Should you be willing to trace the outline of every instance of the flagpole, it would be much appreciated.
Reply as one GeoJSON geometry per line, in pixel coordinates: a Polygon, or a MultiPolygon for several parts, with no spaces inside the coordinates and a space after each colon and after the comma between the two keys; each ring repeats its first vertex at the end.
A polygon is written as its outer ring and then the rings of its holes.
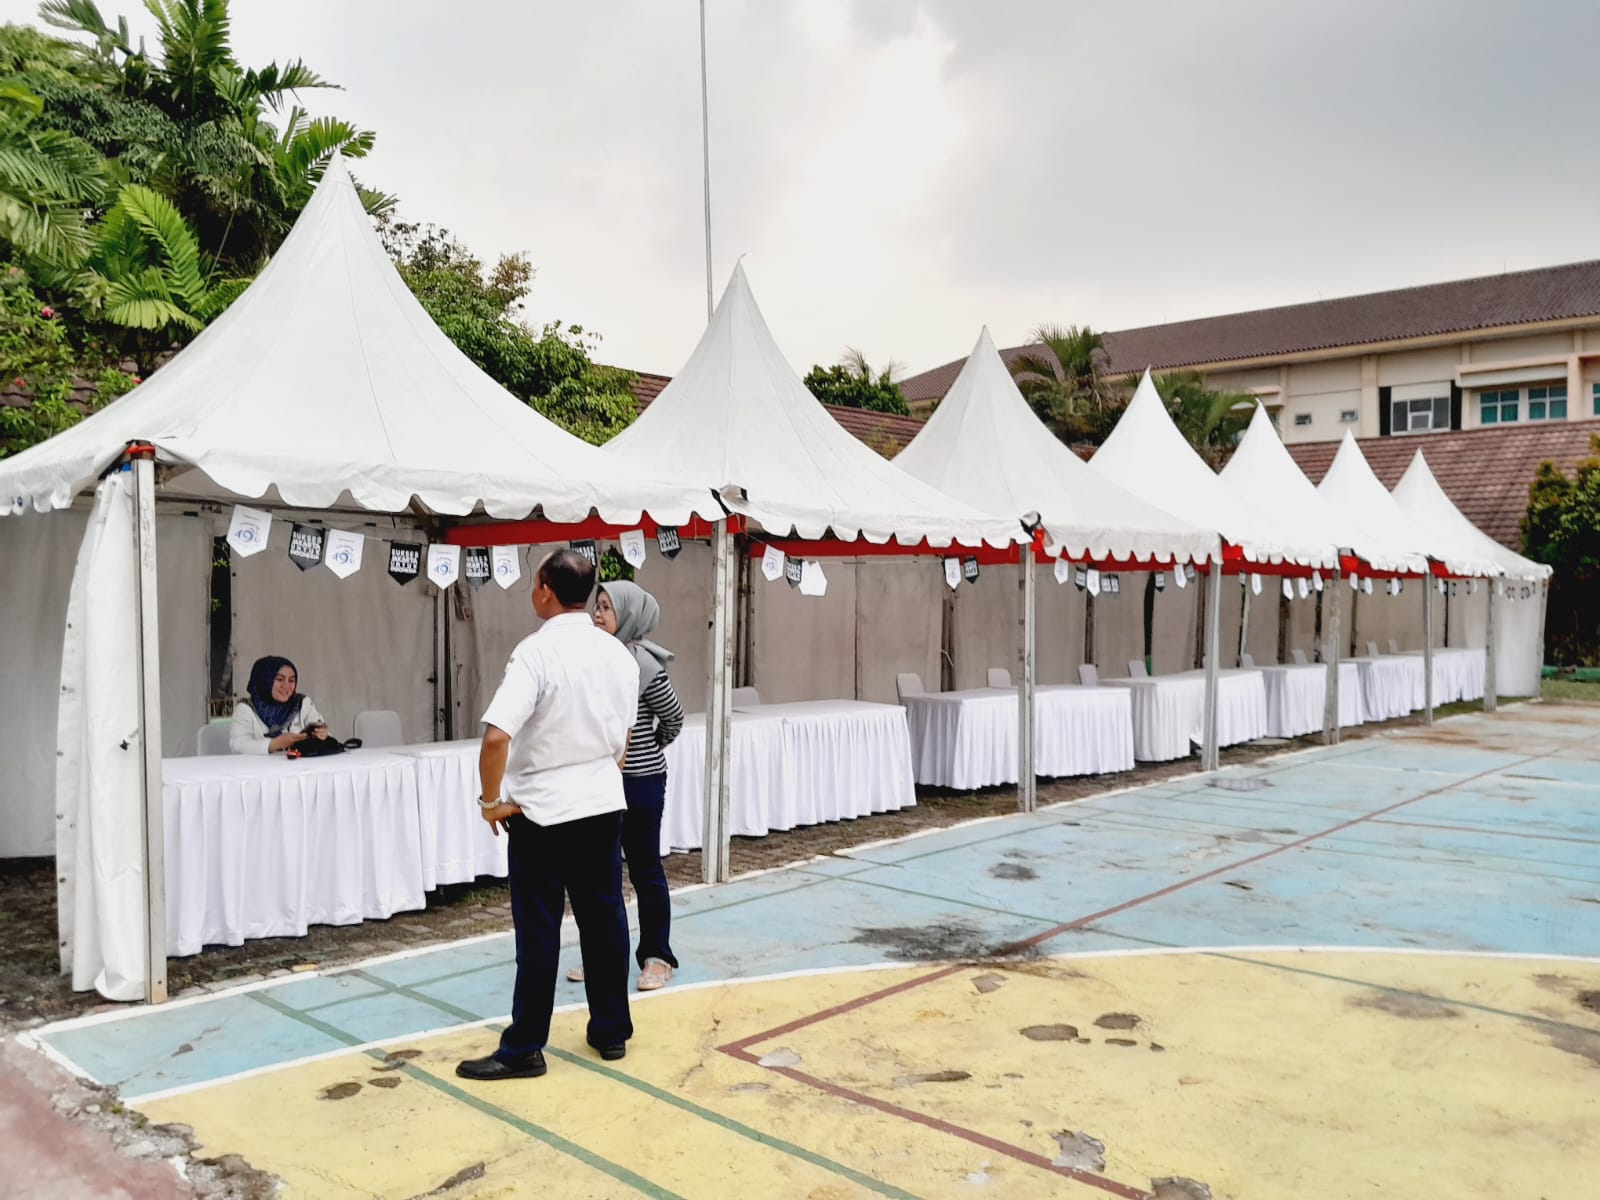
{"type": "Polygon", "coordinates": [[[709,154],[709,124],[705,0],[699,0],[702,105],[704,224],[705,265],[706,271],[706,307],[708,324],[713,312],[713,291],[711,225],[711,204],[709,154]]]}

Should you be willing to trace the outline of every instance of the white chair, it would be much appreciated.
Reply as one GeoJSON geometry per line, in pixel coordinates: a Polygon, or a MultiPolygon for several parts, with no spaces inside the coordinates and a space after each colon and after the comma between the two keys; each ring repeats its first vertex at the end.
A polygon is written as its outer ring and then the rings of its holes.
{"type": "Polygon", "coordinates": [[[197,733],[196,744],[196,752],[198,756],[214,756],[230,754],[231,721],[226,723],[209,723],[200,727],[197,733]]]}
{"type": "Polygon", "coordinates": [[[732,688],[732,707],[736,709],[746,709],[760,706],[761,701],[757,688],[750,686],[732,688]]]}
{"type": "Polygon", "coordinates": [[[1012,688],[1012,683],[1008,669],[1003,668],[988,668],[987,673],[987,685],[991,688],[1012,688]]]}
{"type": "Polygon", "coordinates": [[[1387,641],[1388,649],[1390,654],[1400,654],[1400,649],[1398,641],[1394,638],[1389,638],[1387,641]]]}
{"type": "Polygon", "coordinates": [[[1078,673],[1081,686],[1097,686],[1099,682],[1098,670],[1094,664],[1079,664],[1078,673]]]}
{"type": "Polygon", "coordinates": [[[914,673],[901,673],[896,676],[896,685],[898,697],[902,700],[910,696],[922,696],[926,694],[925,690],[918,674],[914,673]]]}
{"type": "Polygon", "coordinates": [[[1242,668],[1247,669],[1255,669],[1255,663],[1252,654],[1246,652],[1240,654],[1240,663],[1242,668]]]}
{"type": "Polygon", "coordinates": [[[399,714],[391,710],[370,710],[359,713],[354,720],[353,736],[361,741],[364,748],[379,748],[405,744],[399,714]]]}
{"type": "Polygon", "coordinates": [[[1375,640],[1367,640],[1366,645],[1369,657],[1376,658],[1380,655],[1378,644],[1375,640]]]}
{"type": "Polygon", "coordinates": [[[1134,659],[1129,661],[1128,665],[1130,678],[1149,678],[1146,664],[1143,659],[1134,659]]]}
{"type": "Polygon", "coordinates": [[[1293,648],[1291,652],[1293,662],[1298,665],[1307,665],[1308,661],[1306,653],[1303,649],[1293,648]]]}

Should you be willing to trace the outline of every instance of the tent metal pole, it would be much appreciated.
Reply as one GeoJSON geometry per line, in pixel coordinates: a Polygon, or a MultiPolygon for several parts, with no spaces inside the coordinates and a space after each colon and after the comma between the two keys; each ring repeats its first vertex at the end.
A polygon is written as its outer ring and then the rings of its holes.
{"type": "Polygon", "coordinates": [[[1549,578],[1539,580],[1539,611],[1535,652],[1536,666],[1534,697],[1538,698],[1542,693],[1542,685],[1545,650],[1545,635],[1549,594],[1551,582],[1549,578]]]}
{"type": "Polygon", "coordinates": [[[1021,549],[1023,648],[1018,710],[1019,714],[1018,740],[1019,758],[1018,808],[1024,813],[1036,810],[1037,798],[1035,763],[1035,722],[1036,606],[1034,549],[1031,541],[1021,549]]]}
{"type": "Polygon", "coordinates": [[[1247,576],[1241,572],[1242,593],[1238,649],[1236,661],[1238,666],[1243,667],[1244,656],[1248,651],[1248,641],[1252,593],[1247,576]]]}
{"type": "Polygon", "coordinates": [[[728,848],[729,781],[732,671],[735,634],[732,621],[733,589],[732,539],[726,519],[716,524],[712,544],[714,561],[710,657],[706,706],[706,743],[702,873],[704,883],[726,882],[729,877],[728,848]]]}
{"type": "Polygon", "coordinates": [[[1341,599],[1339,586],[1341,581],[1339,567],[1334,567],[1331,581],[1322,594],[1328,619],[1328,628],[1325,633],[1325,657],[1328,672],[1325,690],[1324,743],[1331,746],[1340,742],[1340,665],[1342,645],[1340,626],[1341,599]]]}
{"type": "Polygon", "coordinates": [[[1496,637],[1495,630],[1496,609],[1494,589],[1491,582],[1488,592],[1487,599],[1485,682],[1483,702],[1483,712],[1495,712],[1497,707],[1496,637]]]}
{"type": "Polygon", "coordinates": [[[1434,626],[1432,592],[1433,584],[1431,564],[1423,577],[1424,621],[1424,659],[1425,691],[1424,724],[1431,726],[1434,721],[1435,692],[1434,688],[1433,651],[1434,626]]]}
{"type": "Polygon", "coordinates": [[[709,116],[708,79],[705,0],[700,0],[699,8],[700,62],[701,68],[702,102],[703,195],[704,209],[705,267],[707,319],[709,324],[714,312],[711,224],[711,192],[709,158],[709,116]]]}
{"type": "Polygon", "coordinates": [[[162,749],[161,729],[155,492],[155,466],[152,449],[133,460],[135,511],[134,534],[137,567],[135,601],[138,630],[137,657],[140,745],[143,759],[139,800],[143,829],[143,875],[145,898],[145,937],[146,957],[145,998],[148,1003],[163,1003],[167,998],[166,911],[161,757],[162,749]]]}
{"type": "Polygon", "coordinates": [[[1219,555],[1212,559],[1209,572],[1207,602],[1207,648],[1205,660],[1205,703],[1202,766],[1203,771],[1214,771],[1220,766],[1220,749],[1218,745],[1218,693],[1220,664],[1221,559],[1219,555]]]}

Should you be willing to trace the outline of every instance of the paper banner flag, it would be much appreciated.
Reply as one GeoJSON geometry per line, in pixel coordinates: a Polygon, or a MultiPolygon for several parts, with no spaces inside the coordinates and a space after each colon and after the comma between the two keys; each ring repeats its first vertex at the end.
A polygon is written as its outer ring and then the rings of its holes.
{"type": "Polygon", "coordinates": [[[517,583],[521,576],[521,566],[517,546],[496,546],[489,549],[494,581],[504,590],[508,590],[517,583]]]}
{"type": "Polygon", "coordinates": [[[242,557],[249,557],[265,549],[270,536],[271,518],[267,512],[243,506],[234,506],[226,541],[242,557]]]}
{"type": "Polygon", "coordinates": [[[492,565],[488,547],[466,547],[464,553],[464,576],[469,586],[474,588],[482,586],[492,577],[492,565]]]}
{"type": "Polygon", "coordinates": [[[1321,592],[1325,586],[1320,571],[1314,571],[1312,577],[1312,585],[1316,591],[1321,592]]]}
{"type": "Polygon", "coordinates": [[[975,583],[979,577],[980,569],[976,556],[970,556],[962,560],[961,566],[963,578],[969,583],[975,583]]]}
{"type": "Polygon", "coordinates": [[[1174,581],[1180,589],[1186,588],[1190,577],[1190,573],[1188,568],[1186,566],[1174,568],[1174,581]]]}
{"type": "Polygon", "coordinates": [[[596,543],[593,539],[572,540],[569,544],[569,548],[585,557],[593,564],[598,565],[599,555],[596,543]]]}
{"type": "Polygon", "coordinates": [[[632,530],[621,533],[618,540],[620,552],[625,562],[637,570],[643,566],[647,558],[644,532],[640,530],[632,530]]]}
{"type": "Polygon", "coordinates": [[[1098,596],[1101,591],[1101,576],[1099,571],[1093,567],[1087,570],[1086,587],[1091,595],[1098,596]]]}
{"type": "Polygon", "coordinates": [[[1308,598],[1311,589],[1309,580],[1305,577],[1300,577],[1297,581],[1297,589],[1299,598],[1304,599],[1308,598]]]}
{"type": "Polygon", "coordinates": [[[441,589],[450,587],[459,579],[460,571],[461,547],[439,543],[428,545],[427,568],[429,581],[441,589]]]}
{"type": "Polygon", "coordinates": [[[1258,596],[1261,594],[1263,585],[1262,578],[1259,574],[1252,573],[1250,577],[1250,585],[1252,594],[1258,596]]]}
{"type": "Polygon", "coordinates": [[[1120,594],[1120,576],[1113,574],[1106,577],[1105,581],[1109,586],[1109,592],[1112,594],[1120,594]]]}
{"type": "Polygon", "coordinates": [[[1362,591],[1366,594],[1371,595],[1373,590],[1371,577],[1366,579],[1362,580],[1362,591]]]}
{"type": "Polygon", "coordinates": [[[1475,578],[1469,581],[1469,594],[1476,594],[1478,586],[1478,582],[1475,578]]]}
{"type": "Polygon", "coordinates": [[[418,576],[421,566],[422,545],[414,543],[391,542],[390,547],[388,574],[402,587],[418,576]]]}
{"type": "Polygon", "coordinates": [[[791,587],[798,588],[803,578],[803,565],[802,560],[791,558],[786,559],[784,574],[786,580],[791,587]]]}
{"type": "Polygon", "coordinates": [[[1437,583],[1438,590],[1441,595],[1447,595],[1447,581],[1440,579],[1437,583]]]}
{"type": "Polygon", "coordinates": [[[1154,576],[1154,587],[1156,591],[1163,591],[1165,588],[1165,572],[1156,572],[1154,576]]]}
{"type": "Polygon", "coordinates": [[[765,548],[762,558],[761,570],[764,577],[770,582],[775,582],[783,576],[785,567],[786,556],[781,549],[770,545],[765,548]]]}
{"type": "Polygon", "coordinates": [[[294,524],[291,528],[288,556],[302,572],[321,564],[325,546],[326,530],[315,526],[294,524]]]}
{"type": "Polygon", "coordinates": [[[669,559],[675,558],[681,550],[681,544],[678,529],[674,527],[660,526],[657,533],[658,548],[663,555],[669,559]]]}
{"type": "Polygon", "coordinates": [[[1389,582],[1389,594],[1392,596],[1399,596],[1401,589],[1400,584],[1400,580],[1392,578],[1389,582]]]}
{"type": "Polygon", "coordinates": [[[1352,591],[1356,591],[1360,589],[1360,580],[1358,576],[1352,573],[1349,577],[1349,584],[1352,591]]]}
{"type": "MultiPolygon", "coordinates": [[[[1290,600],[1294,599],[1294,593],[1293,580],[1285,575],[1282,579],[1282,590],[1284,598],[1290,600]]],[[[1302,579],[1301,583],[1302,589],[1304,586],[1304,582],[1302,579]]]]}
{"type": "Polygon", "coordinates": [[[362,563],[365,539],[362,535],[339,530],[328,530],[324,561],[328,568],[337,578],[346,579],[358,571],[362,563]]]}
{"type": "Polygon", "coordinates": [[[948,587],[953,590],[959,587],[961,580],[960,562],[954,558],[945,558],[944,563],[944,576],[948,587]]]}
{"type": "Polygon", "coordinates": [[[1087,571],[1085,567],[1080,565],[1075,569],[1074,576],[1074,584],[1079,590],[1083,590],[1086,586],[1087,582],[1087,571]]]}
{"type": "Polygon", "coordinates": [[[809,596],[824,596],[827,588],[827,581],[821,563],[813,560],[808,560],[803,563],[800,582],[798,586],[801,594],[809,596]]]}
{"type": "Polygon", "coordinates": [[[1071,578],[1072,570],[1071,565],[1066,559],[1056,558],[1054,566],[1054,576],[1058,585],[1066,583],[1071,578]]]}
{"type": "Polygon", "coordinates": [[[1185,564],[1184,570],[1188,580],[1193,581],[1196,577],[1196,569],[1193,563],[1185,564]]]}

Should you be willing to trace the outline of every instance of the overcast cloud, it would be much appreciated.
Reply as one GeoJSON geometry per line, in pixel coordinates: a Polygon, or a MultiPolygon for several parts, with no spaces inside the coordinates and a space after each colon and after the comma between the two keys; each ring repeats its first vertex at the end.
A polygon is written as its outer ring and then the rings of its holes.
{"type": "MultiPolygon", "coordinates": [[[[985,322],[1002,345],[1017,344],[1039,322],[1086,323],[1105,330],[1600,256],[1600,158],[1595,145],[1600,6],[1589,0],[1342,0],[1338,3],[1188,0],[708,0],[715,281],[719,292],[739,254],[776,336],[797,369],[836,358],[846,344],[919,371],[965,353],[985,322]]],[[[401,216],[445,225],[481,256],[525,250],[538,269],[528,317],[579,322],[604,334],[603,360],[671,374],[688,355],[704,321],[697,4],[692,0],[618,0],[585,4],[415,0],[234,0],[236,49],[247,64],[299,56],[346,91],[305,97],[314,111],[335,111],[379,132],[362,180],[402,197],[401,216]]],[[[102,9],[151,28],[137,0],[102,0],[102,9]]],[[[32,21],[32,0],[0,0],[0,20],[32,21]]]]}

